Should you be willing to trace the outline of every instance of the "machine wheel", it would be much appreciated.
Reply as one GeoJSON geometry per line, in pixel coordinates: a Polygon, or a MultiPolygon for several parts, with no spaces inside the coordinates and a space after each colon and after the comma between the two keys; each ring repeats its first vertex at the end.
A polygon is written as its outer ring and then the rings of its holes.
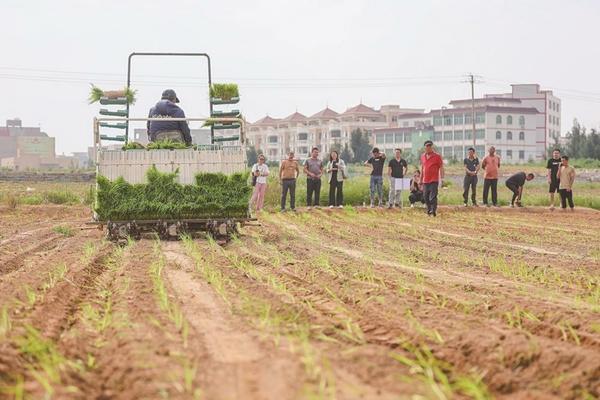
{"type": "Polygon", "coordinates": [[[179,238],[179,236],[188,232],[188,224],[184,222],[179,221],[172,223],[162,222],[158,224],[157,229],[160,240],[170,240],[179,238]]]}
{"type": "Polygon", "coordinates": [[[141,232],[139,226],[134,222],[129,222],[117,223],[109,221],[107,224],[107,231],[106,236],[108,240],[115,242],[119,242],[126,241],[131,238],[138,241],[141,237],[141,232]]]}

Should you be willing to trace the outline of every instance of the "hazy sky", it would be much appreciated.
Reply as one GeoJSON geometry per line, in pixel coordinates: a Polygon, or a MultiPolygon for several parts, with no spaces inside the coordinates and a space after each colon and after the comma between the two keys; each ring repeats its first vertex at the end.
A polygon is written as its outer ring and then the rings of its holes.
{"type": "MultiPolygon", "coordinates": [[[[444,105],[452,99],[469,97],[469,88],[462,76],[470,72],[480,75],[482,82],[476,86],[476,94],[510,91],[509,83],[540,83],[544,89],[552,89],[562,100],[562,132],[567,131],[575,117],[588,127],[600,126],[600,27],[600,1],[499,0],[471,1],[346,0],[296,1],[275,0],[201,1],[110,0],[1,0],[0,49],[0,125],[7,118],[20,117],[26,126],[38,126],[57,139],[57,152],[84,151],[92,140],[92,119],[100,107],[86,103],[90,82],[109,90],[125,86],[127,55],[133,51],[207,52],[211,55],[214,81],[239,83],[241,95],[240,109],[251,122],[267,114],[281,118],[297,110],[309,116],[327,105],[339,112],[361,101],[377,109],[382,103],[430,109],[444,105]]],[[[174,87],[188,116],[206,116],[208,112],[205,60],[140,58],[133,61],[134,87],[140,92],[131,116],[145,116],[164,88],[174,87]]]]}

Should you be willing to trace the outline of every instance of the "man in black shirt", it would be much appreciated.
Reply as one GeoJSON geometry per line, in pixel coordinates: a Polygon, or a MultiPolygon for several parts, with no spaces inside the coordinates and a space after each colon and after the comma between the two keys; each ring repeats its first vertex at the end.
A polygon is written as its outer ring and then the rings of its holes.
{"type": "Polygon", "coordinates": [[[379,152],[379,149],[375,147],[372,151],[372,157],[363,164],[368,165],[372,165],[372,170],[370,180],[370,207],[374,208],[375,191],[377,191],[379,207],[383,207],[383,171],[385,160],[385,154],[379,152]]]}
{"type": "Polygon", "coordinates": [[[476,187],[478,180],[478,176],[477,176],[480,166],[478,158],[475,155],[475,149],[471,146],[468,150],[468,156],[464,159],[463,163],[465,167],[465,175],[463,185],[464,193],[463,191],[464,206],[466,207],[468,204],[468,198],[469,190],[471,187],[471,197],[473,206],[477,206],[476,199],[476,187]]]}
{"type": "Polygon", "coordinates": [[[520,172],[513,175],[506,180],[506,186],[513,192],[513,196],[511,202],[511,207],[514,207],[515,203],[515,199],[518,207],[522,207],[521,200],[522,193],[525,182],[534,179],[534,174],[532,173],[527,174],[524,172],[520,172]]]}
{"type": "Polygon", "coordinates": [[[561,163],[561,155],[560,150],[554,149],[552,154],[553,158],[548,159],[547,166],[547,180],[549,185],[550,203],[550,209],[553,210],[554,208],[554,197],[555,193],[559,190],[559,184],[558,171],[560,167],[561,163]]]}
{"type": "Polygon", "coordinates": [[[396,187],[396,179],[400,179],[403,178],[407,171],[407,162],[401,156],[402,150],[398,148],[395,151],[395,158],[391,159],[388,164],[388,175],[390,178],[389,203],[388,209],[394,207],[396,204],[401,207],[402,203],[402,186],[396,187]]]}

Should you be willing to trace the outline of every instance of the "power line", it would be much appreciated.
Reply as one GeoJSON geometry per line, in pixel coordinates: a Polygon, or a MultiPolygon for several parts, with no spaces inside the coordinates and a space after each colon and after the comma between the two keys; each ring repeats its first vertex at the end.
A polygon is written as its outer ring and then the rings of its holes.
{"type": "MultiPolygon", "coordinates": [[[[390,81],[403,80],[458,79],[462,75],[425,75],[423,76],[403,76],[381,77],[348,77],[346,78],[337,76],[333,77],[238,77],[230,77],[224,76],[218,78],[220,79],[230,79],[240,81],[336,81],[390,81]]],[[[21,71],[40,72],[56,74],[79,75],[117,76],[124,78],[124,74],[120,73],[106,72],[78,71],[47,69],[12,67],[5,67],[0,66],[0,70],[15,71],[21,71]]],[[[141,74],[140,77],[195,80],[205,80],[207,77],[199,76],[167,75],[153,75],[141,74]]]]}
{"type": "MultiPolygon", "coordinates": [[[[242,86],[246,88],[294,89],[336,88],[378,88],[408,86],[454,84],[458,82],[451,80],[438,80],[436,81],[430,81],[388,82],[384,81],[374,82],[356,82],[352,83],[344,82],[319,82],[311,83],[289,82],[249,83],[242,86]]],[[[12,74],[0,73],[0,79],[34,81],[60,83],[72,83],[89,84],[91,80],[83,78],[58,77],[52,76],[12,74]]],[[[134,86],[160,86],[169,85],[183,87],[201,87],[206,88],[208,84],[178,82],[134,80],[134,86]]],[[[104,79],[95,80],[95,83],[124,84],[122,80],[104,79]]]]}

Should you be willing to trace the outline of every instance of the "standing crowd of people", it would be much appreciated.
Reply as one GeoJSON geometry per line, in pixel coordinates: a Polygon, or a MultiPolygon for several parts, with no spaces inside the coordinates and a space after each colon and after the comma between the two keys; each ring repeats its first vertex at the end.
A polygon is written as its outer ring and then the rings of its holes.
{"type": "MultiPolygon", "coordinates": [[[[309,158],[304,161],[302,170],[306,176],[306,203],[307,209],[320,206],[320,197],[322,178],[325,173],[329,184],[328,207],[342,208],[344,203],[343,182],[348,179],[347,166],[335,150],[331,151],[325,166],[319,155],[319,148],[313,147],[309,158]]],[[[384,207],[383,185],[385,170],[389,179],[388,208],[402,207],[402,192],[408,171],[408,163],[402,156],[402,149],[395,149],[393,158],[387,162],[385,154],[376,147],[372,149],[371,156],[363,165],[371,167],[369,189],[370,207],[384,207]]],[[[415,170],[408,184],[410,208],[419,203],[425,204],[427,215],[435,217],[437,213],[439,187],[443,186],[445,171],[442,156],[434,150],[434,145],[430,139],[424,142],[424,151],[420,158],[420,169],[415,170]]],[[[469,147],[467,155],[464,159],[463,200],[466,208],[471,200],[471,205],[477,207],[477,188],[479,171],[483,169],[483,205],[489,207],[499,207],[498,198],[498,183],[501,167],[501,162],[494,146],[490,146],[488,153],[480,163],[473,147],[469,147]],[[487,201],[491,191],[491,204],[487,201]]],[[[550,209],[554,209],[556,192],[560,194],[561,209],[574,209],[572,188],[575,178],[575,169],[569,165],[569,157],[561,154],[556,148],[547,163],[547,179],[549,187],[550,209]]],[[[286,211],[287,199],[289,194],[290,210],[296,211],[296,182],[300,175],[300,165],[293,152],[289,152],[288,157],[279,164],[279,179],[281,183],[281,211],[286,211]]],[[[264,155],[260,154],[251,171],[254,190],[250,204],[257,212],[263,209],[269,171],[264,155]]],[[[525,184],[535,178],[534,173],[518,172],[506,179],[505,185],[512,193],[510,207],[522,207],[522,197],[525,184]]]]}

